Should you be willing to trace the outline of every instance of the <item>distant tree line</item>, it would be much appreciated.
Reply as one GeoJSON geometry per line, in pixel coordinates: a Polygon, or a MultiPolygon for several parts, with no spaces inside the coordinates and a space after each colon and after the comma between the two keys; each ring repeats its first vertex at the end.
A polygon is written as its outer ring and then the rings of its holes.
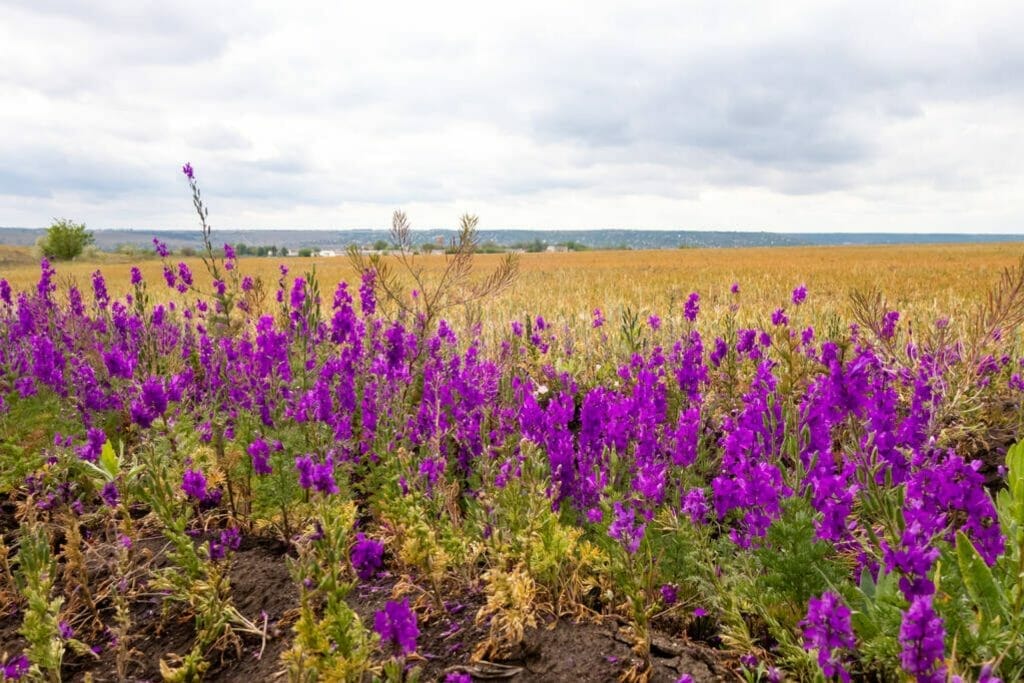
{"type": "Polygon", "coordinates": [[[235,251],[238,256],[249,256],[264,257],[286,256],[290,253],[286,247],[279,247],[272,245],[261,245],[251,246],[243,243],[239,243],[234,246],[235,251]]]}

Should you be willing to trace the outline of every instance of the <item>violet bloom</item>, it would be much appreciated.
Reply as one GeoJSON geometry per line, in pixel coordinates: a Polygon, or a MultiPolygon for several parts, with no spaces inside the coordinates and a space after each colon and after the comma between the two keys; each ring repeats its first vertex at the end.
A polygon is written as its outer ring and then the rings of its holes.
{"type": "Polygon", "coordinates": [[[372,269],[365,270],[361,277],[361,284],[359,289],[362,313],[365,318],[371,316],[375,313],[376,307],[375,287],[376,277],[376,272],[372,269]]]}
{"type": "Polygon", "coordinates": [[[636,554],[645,531],[645,522],[636,523],[635,511],[631,506],[627,507],[618,501],[614,503],[614,519],[608,530],[608,535],[622,544],[629,554],[636,554]]]}
{"type": "Polygon", "coordinates": [[[810,597],[807,616],[801,623],[805,650],[818,650],[818,663],[826,677],[831,678],[837,676],[846,683],[850,682],[850,676],[843,663],[845,651],[853,649],[856,644],[852,628],[851,613],[840,596],[832,592],[824,592],[820,598],[810,597]]]}
{"type": "Polygon", "coordinates": [[[269,462],[270,452],[270,447],[263,439],[258,438],[248,446],[247,451],[251,458],[253,470],[257,475],[267,475],[272,473],[273,469],[269,462]]]}
{"type": "Polygon", "coordinates": [[[188,181],[194,181],[194,171],[192,165],[187,162],[183,165],[182,170],[183,174],[190,180],[188,181]]]}
{"type": "Polygon", "coordinates": [[[304,278],[299,277],[294,279],[290,297],[290,305],[292,310],[298,312],[302,309],[306,299],[306,283],[304,278]]]}
{"type": "Polygon", "coordinates": [[[806,299],[807,293],[806,285],[801,284],[793,290],[791,300],[794,305],[799,305],[803,303],[806,299]]]}
{"type": "Polygon", "coordinates": [[[600,308],[594,308],[592,315],[592,328],[598,328],[602,327],[605,321],[603,314],[600,308]]]}
{"type": "Polygon", "coordinates": [[[382,543],[372,539],[367,539],[365,535],[361,532],[357,534],[357,539],[350,552],[350,561],[359,579],[365,581],[371,579],[381,567],[384,547],[382,543]]]}
{"type": "Polygon", "coordinates": [[[233,247],[229,244],[225,243],[224,246],[224,257],[227,259],[236,259],[236,253],[233,247]]]}
{"type": "Polygon", "coordinates": [[[165,243],[161,242],[157,238],[153,238],[152,242],[153,242],[155,251],[160,258],[164,258],[169,255],[169,251],[165,243]]]}
{"type": "Polygon", "coordinates": [[[660,592],[663,603],[668,606],[674,605],[678,598],[678,590],[673,584],[665,584],[660,587],[660,592]]]}
{"type": "Polygon", "coordinates": [[[783,308],[778,308],[772,313],[771,317],[771,321],[774,326],[783,326],[788,324],[789,320],[783,308]]]}
{"type": "Polygon", "coordinates": [[[738,295],[740,292],[740,287],[738,283],[739,282],[733,282],[730,288],[730,292],[735,295],[738,295]]]}
{"type": "Polygon", "coordinates": [[[449,672],[444,679],[444,683],[473,683],[471,675],[461,672],[449,672]]]}
{"type": "Polygon", "coordinates": [[[681,501],[681,510],[688,515],[693,524],[702,524],[706,521],[709,510],[704,489],[702,488],[694,488],[684,494],[681,501]]]}
{"type": "Polygon", "coordinates": [[[2,670],[3,676],[3,680],[7,681],[20,680],[29,670],[31,665],[29,659],[25,654],[21,654],[5,663],[2,670]]]}
{"type": "Polygon", "coordinates": [[[311,455],[295,457],[295,466],[299,473],[299,485],[306,490],[312,488],[326,494],[334,494],[339,490],[333,476],[333,463],[329,461],[324,463],[317,463],[311,455]]]}
{"type": "Polygon", "coordinates": [[[652,330],[655,331],[659,330],[661,325],[661,319],[656,315],[651,315],[648,319],[648,323],[652,330]]]}
{"type": "Polygon", "coordinates": [[[699,313],[700,308],[699,304],[700,298],[698,293],[694,292],[689,295],[689,296],[684,306],[684,316],[688,321],[693,322],[695,321],[699,313]]]}
{"type": "Polygon", "coordinates": [[[133,286],[137,285],[141,283],[143,279],[141,272],[139,268],[133,266],[130,271],[131,277],[131,283],[133,286]]]}
{"type": "Polygon", "coordinates": [[[150,376],[142,383],[140,395],[132,404],[130,410],[132,420],[141,427],[146,428],[150,427],[154,421],[166,411],[168,404],[168,400],[162,380],[154,376],[150,376]]]}
{"type": "Polygon", "coordinates": [[[109,507],[114,508],[118,506],[120,501],[120,496],[119,491],[115,483],[111,481],[104,484],[100,494],[102,501],[109,507]]]}
{"type": "Polygon", "coordinates": [[[884,314],[882,323],[881,336],[884,339],[891,339],[895,334],[896,326],[900,317],[899,311],[892,310],[884,314]]]}
{"type": "Polygon", "coordinates": [[[210,541],[209,546],[210,559],[213,561],[218,561],[224,558],[228,551],[236,551],[240,547],[241,541],[241,532],[236,528],[231,528],[220,531],[219,539],[210,541]]]}
{"type": "Polygon", "coordinates": [[[416,614],[410,609],[407,597],[401,602],[387,601],[384,610],[375,612],[374,629],[381,637],[381,645],[386,649],[391,649],[397,654],[405,655],[415,652],[417,639],[419,635],[416,614]]]}
{"type": "Polygon", "coordinates": [[[904,613],[899,635],[899,640],[902,646],[901,665],[905,671],[915,676],[919,683],[939,683],[946,680],[946,670],[944,664],[944,626],[943,619],[937,615],[932,605],[932,596],[915,596],[908,610],[904,613]]]}
{"type": "Polygon", "coordinates": [[[205,476],[198,470],[189,469],[184,472],[181,489],[186,495],[200,501],[206,500],[208,496],[207,489],[207,482],[205,476]]]}
{"type": "Polygon", "coordinates": [[[70,624],[66,621],[60,621],[58,624],[58,633],[60,637],[65,640],[73,639],[74,635],[74,631],[70,624]]]}
{"type": "Polygon", "coordinates": [[[103,430],[92,427],[87,432],[87,443],[77,448],[76,453],[80,459],[93,463],[97,462],[102,452],[102,449],[106,441],[106,436],[103,430]]]}

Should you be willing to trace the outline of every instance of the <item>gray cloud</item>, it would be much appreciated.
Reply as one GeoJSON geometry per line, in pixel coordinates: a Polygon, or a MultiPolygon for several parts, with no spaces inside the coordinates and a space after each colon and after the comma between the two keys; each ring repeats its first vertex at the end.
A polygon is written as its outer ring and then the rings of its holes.
{"type": "Polygon", "coordinates": [[[630,225],[738,227],[763,204],[773,212],[759,227],[848,228],[862,216],[893,215],[881,228],[1024,230],[1024,145],[1017,132],[1024,109],[1024,46],[1016,35],[1024,14],[1016,3],[889,5],[732,5],[650,2],[629,10],[614,2],[490,6],[466,2],[382,7],[254,2],[243,13],[230,3],[96,2],[81,0],[14,0],[0,7],[0,24],[19,28],[0,48],[0,60],[11,66],[0,74],[0,130],[17,132],[1,145],[0,190],[0,224],[40,224],[69,196],[105,225],[144,218],[170,226],[181,215],[159,212],[174,192],[173,171],[188,159],[198,168],[207,195],[225,206],[222,222],[274,223],[293,210],[304,222],[336,226],[339,219],[362,225],[404,203],[417,205],[429,224],[464,204],[555,228],[601,224],[609,214],[630,225]],[[975,222],[964,226],[938,209],[960,206],[975,222]]]}

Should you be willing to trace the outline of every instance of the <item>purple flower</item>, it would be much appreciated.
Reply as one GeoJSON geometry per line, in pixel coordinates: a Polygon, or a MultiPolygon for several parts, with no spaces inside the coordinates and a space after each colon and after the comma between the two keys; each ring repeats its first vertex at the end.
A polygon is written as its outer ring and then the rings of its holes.
{"type": "Polygon", "coordinates": [[[372,578],[381,567],[384,547],[382,543],[372,539],[367,539],[362,532],[357,533],[357,539],[350,552],[350,561],[359,578],[364,581],[372,578]]]}
{"type": "Polygon", "coordinates": [[[661,586],[660,591],[661,597],[664,604],[669,606],[675,604],[678,598],[678,591],[675,585],[669,584],[665,584],[661,586]]]}
{"type": "Polygon", "coordinates": [[[772,313],[771,317],[771,321],[774,326],[783,326],[788,324],[789,320],[783,308],[778,308],[772,313]]]}
{"type": "Polygon", "coordinates": [[[655,331],[659,330],[661,325],[661,319],[656,315],[651,315],[648,319],[648,323],[652,330],[655,331]]]}
{"type": "Polygon", "coordinates": [[[692,675],[688,674],[681,674],[675,683],[694,683],[694,679],[693,679],[692,675]]]}
{"type": "Polygon", "coordinates": [[[592,315],[592,328],[598,328],[602,327],[605,321],[603,314],[600,308],[594,308],[592,315]]]}
{"type": "Polygon", "coordinates": [[[191,181],[195,180],[194,179],[194,171],[192,165],[187,162],[183,165],[182,170],[183,174],[191,181]]]}
{"type": "Polygon", "coordinates": [[[810,597],[807,616],[801,623],[805,650],[818,650],[818,663],[826,677],[831,678],[837,676],[846,683],[850,682],[850,676],[842,662],[847,651],[855,647],[856,642],[853,634],[850,609],[842,602],[841,597],[831,592],[825,592],[818,598],[810,597]]]}
{"type": "Polygon", "coordinates": [[[693,524],[703,524],[706,520],[709,508],[706,499],[704,488],[694,488],[684,494],[681,503],[681,510],[689,516],[693,524]]]}
{"type": "Polygon", "coordinates": [[[792,293],[791,300],[794,305],[798,305],[802,304],[805,300],[807,295],[807,291],[806,286],[802,284],[794,289],[792,293]]]}
{"type": "Polygon", "coordinates": [[[372,268],[362,272],[361,283],[359,290],[361,302],[361,309],[364,317],[368,317],[374,315],[376,308],[375,286],[376,278],[376,273],[372,268]]]}
{"type": "Polygon", "coordinates": [[[152,243],[153,241],[155,252],[156,250],[157,255],[163,258],[167,257],[169,255],[169,251],[165,243],[161,242],[157,238],[153,238],[152,243]]]}
{"type": "Polygon", "coordinates": [[[198,470],[189,469],[184,472],[181,489],[187,495],[199,501],[203,501],[207,499],[207,482],[205,476],[198,470]]]}
{"type": "Polygon", "coordinates": [[[896,326],[900,317],[899,311],[892,310],[884,314],[882,324],[882,328],[879,335],[884,339],[891,339],[895,334],[896,326]]]}
{"type": "Polygon", "coordinates": [[[115,482],[111,481],[104,484],[100,494],[103,501],[107,506],[113,508],[117,507],[120,501],[120,496],[119,491],[115,482]]]}
{"type": "Polygon", "coordinates": [[[130,271],[131,275],[131,283],[133,286],[141,283],[143,279],[140,269],[137,267],[133,266],[130,271]]]}
{"type": "Polygon", "coordinates": [[[224,246],[224,257],[227,259],[236,259],[236,253],[233,247],[229,244],[225,243],[224,246]]]}
{"type": "Polygon", "coordinates": [[[614,504],[614,519],[608,530],[608,535],[621,543],[628,553],[633,554],[637,551],[645,531],[645,523],[636,521],[635,511],[632,506],[625,506],[617,500],[614,504]]]}
{"type": "Polygon", "coordinates": [[[461,672],[452,672],[447,674],[444,680],[444,683],[473,683],[472,678],[469,674],[461,672]]]}
{"type": "Polygon", "coordinates": [[[74,638],[74,630],[71,626],[67,621],[60,621],[58,624],[58,634],[62,639],[67,640],[74,638]]]}
{"type": "Polygon", "coordinates": [[[317,463],[311,455],[296,456],[295,466],[299,473],[299,483],[302,488],[307,489],[312,488],[323,493],[330,494],[337,493],[339,490],[333,476],[333,463],[329,461],[322,463],[317,463]]]}
{"type": "Polygon", "coordinates": [[[242,538],[239,529],[235,528],[229,528],[221,531],[218,540],[211,540],[209,545],[210,559],[213,561],[218,561],[224,558],[228,551],[236,551],[240,546],[242,538]]]}
{"type": "Polygon", "coordinates": [[[267,475],[272,473],[273,469],[269,462],[270,452],[270,447],[263,439],[258,438],[248,446],[247,451],[251,458],[253,470],[257,475],[267,475]]]}
{"type": "Polygon", "coordinates": [[[899,635],[899,641],[903,648],[900,656],[903,669],[914,676],[919,683],[938,683],[945,680],[944,651],[944,626],[943,619],[937,615],[932,605],[932,596],[915,596],[908,610],[904,613],[899,635]]]}
{"type": "Polygon", "coordinates": [[[80,459],[95,463],[97,462],[102,452],[102,449],[106,441],[106,436],[102,429],[95,428],[90,428],[87,432],[87,443],[77,448],[76,453],[80,459]]]}
{"type": "Polygon", "coordinates": [[[407,597],[400,602],[388,601],[384,610],[375,612],[374,629],[380,636],[382,646],[402,655],[414,653],[416,649],[416,643],[419,633],[416,616],[409,606],[407,597]]]}
{"type": "Polygon", "coordinates": [[[19,680],[29,671],[30,665],[30,661],[26,655],[22,654],[5,663],[2,671],[4,680],[19,680]]]}
{"type": "Polygon", "coordinates": [[[691,322],[695,322],[700,310],[699,302],[701,298],[697,292],[692,292],[689,296],[684,306],[684,317],[691,322]]]}
{"type": "Polygon", "coordinates": [[[738,295],[740,292],[740,287],[738,283],[739,282],[733,282],[730,288],[730,292],[735,295],[738,295]]]}

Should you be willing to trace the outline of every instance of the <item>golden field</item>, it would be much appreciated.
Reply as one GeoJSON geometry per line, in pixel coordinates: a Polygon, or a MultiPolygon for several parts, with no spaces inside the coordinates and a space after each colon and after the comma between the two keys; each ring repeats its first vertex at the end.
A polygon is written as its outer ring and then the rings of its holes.
{"type": "MultiPolygon", "coordinates": [[[[763,321],[777,306],[788,305],[790,291],[799,284],[807,284],[809,296],[802,315],[810,323],[820,322],[825,315],[848,319],[850,291],[881,290],[888,303],[914,322],[929,323],[939,316],[949,316],[953,323],[982,301],[1003,270],[1018,264],[1024,251],[1024,243],[993,244],[729,249],[690,249],[647,251],[602,251],[520,255],[520,274],[513,288],[474,313],[490,322],[503,324],[515,317],[542,315],[555,323],[587,324],[595,306],[603,309],[610,324],[617,324],[618,312],[627,306],[641,314],[642,321],[653,312],[668,320],[680,316],[682,303],[692,290],[700,293],[704,321],[738,301],[728,290],[734,281],[740,284],[740,320],[763,321]]],[[[315,266],[324,300],[329,301],[335,285],[341,278],[355,283],[357,277],[346,258],[246,258],[239,259],[241,273],[261,278],[270,291],[277,285],[279,263],[287,264],[291,276],[302,275],[315,266]]],[[[98,268],[104,273],[111,295],[120,296],[128,290],[128,272],[134,261],[111,255],[100,260],[57,263],[58,283],[74,282],[87,292],[92,274],[98,268]]],[[[38,278],[38,266],[26,250],[6,247],[0,253],[0,274],[16,288],[31,287],[38,278]]],[[[138,262],[154,298],[179,296],[164,285],[161,262],[155,258],[138,262]]],[[[438,274],[445,265],[445,256],[414,256],[428,274],[438,274]]],[[[497,265],[501,255],[477,255],[475,272],[482,276],[497,265]]],[[[202,284],[204,269],[199,258],[185,259],[202,284]]]]}

